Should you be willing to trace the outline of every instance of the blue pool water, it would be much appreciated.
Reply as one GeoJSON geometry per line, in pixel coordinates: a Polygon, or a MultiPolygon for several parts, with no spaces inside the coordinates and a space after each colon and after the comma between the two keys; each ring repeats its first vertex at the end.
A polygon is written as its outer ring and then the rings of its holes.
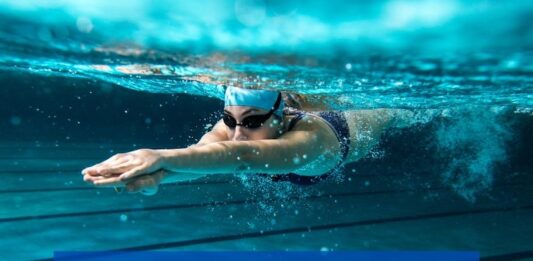
{"type": "Polygon", "coordinates": [[[4,184],[0,190],[0,259],[5,260],[50,259],[55,251],[138,250],[459,250],[478,251],[485,260],[513,260],[533,258],[531,239],[533,154],[533,33],[530,24],[533,5],[525,1],[368,1],[313,1],[302,4],[295,1],[20,1],[2,0],[0,6],[0,174],[4,184]],[[343,111],[380,108],[412,110],[409,128],[388,130],[368,156],[346,166],[336,179],[309,187],[270,182],[254,176],[215,175],[195,181],[163,185],[157,195],[149,197],[93,188],[83,182],[79,171],[114,154],[141,148],[180,148],[195,143],[218,119],[225,85],[268,88],[307,95],[312,103],[343,111]]]}

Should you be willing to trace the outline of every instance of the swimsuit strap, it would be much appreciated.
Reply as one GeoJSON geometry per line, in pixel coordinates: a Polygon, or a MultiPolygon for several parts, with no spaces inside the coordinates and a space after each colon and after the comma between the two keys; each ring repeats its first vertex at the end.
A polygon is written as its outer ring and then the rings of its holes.
{"type": "Polygon", "coordinates": [[[291,120],[288,127],[288,131],[291,131],[297,122],[301,120],[305,115],[305,112],[297,111],[296,111],[293,113],[297,115],[293,118],[291,120]]]}
{"type": "Polygon", "coordinates": [[[321,111],[323,112],[318,112],[318,116],[324,119],[335,133],[337,138],[341,145],[342,161],[341,163],[347,159],[349,153],[350,137],[349,127],[345,116],[343,112],[339,111],[321,111]]]}

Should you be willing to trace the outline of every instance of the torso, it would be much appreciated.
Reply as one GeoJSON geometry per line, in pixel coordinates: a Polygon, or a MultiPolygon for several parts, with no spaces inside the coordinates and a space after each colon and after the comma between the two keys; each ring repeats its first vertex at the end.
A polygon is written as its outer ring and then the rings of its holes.
{"type": "Polygon", "coordinates": [[[316,115],[315,112],[292,111],[292,113],[286,114],[284,118],[284,126],[286,132],[291,130],[289,128],[291,124],[300,113],[304,113],[305,116],[294,124],[293,129],[295,129],[302,124],[311,124],[316,125],[317,130],[326,132],[329,137],[329,142],[324,142],[330,144],[336,144],[328,146],[335,146],[329,151],[333,151],[333,155],[328,155],[326,159],[318,159],[293,172],[296,174],[304,176],[314,176],[323,174],[328,172],[335,168],[339,165],[339,158],[342,154],[342,147],[338,141],[336,133],[330,126],[326,120],[316,115]],[[301,123],[305,120],[305,123],[301,123]]]}
{"type": "MultiPolygon", "coordinates": [[[[342,113],[345,115],[350,135],[349,152],[347,157],[344,163],[354,162],[360,159],[366,155],[373,147],[377,142],[377,138],[370,135],[365,136],[365,133],[369,132],[367,124],[365,124],[364,111],[346,111],[342,113]]],[[[285,131],[288,131],[288,123],[293,120],[296,115],[294,114],[292,115],[290,114],[285,117],[287,120],[285,126],[285,131]]],[[[335,132],[330,128],[331,135],[335,136],[335,132]]],[[[298,122],[294,125],[296,126],[299,124],[298,122]]]]}

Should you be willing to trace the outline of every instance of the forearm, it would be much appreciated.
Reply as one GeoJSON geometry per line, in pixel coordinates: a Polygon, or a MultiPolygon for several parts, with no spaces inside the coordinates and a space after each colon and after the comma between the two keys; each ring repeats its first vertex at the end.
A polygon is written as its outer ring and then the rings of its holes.
{"type": "Polygon", "coordinates": [[[196,173],[176,172],[169,171],[165,171],[162,178],[160,183],[163,184],[173,183],[180,182],[190,181],[206,176],[201,174],[196,173]]]}
{"type": "Polygon", "coordinates": [[[163,159],[163,168],[168,171],[193,173],[197,175],[208,174],[234,173],[240,170],[243,170],[244,162],[242,162],[239,153],[233,152],[225,144],[212,143],[201,146],[196,146],[183,149],[165,150],[162,151],[163,159]]]}
{"type": "Polygon", "coordinates": [[[282,149],[282,141],[276,140],[264,140],[262,141],[230,141],[218,142],[184,149],[164,150],[160,151],[163,158],[163,168],[170,171],[177,172],[186,172],[198,174],[219,174],[241,172],[250,172],[271,173],[273,174],[290,172],[308,161],[311,157],[307,158],[303,158],[298,162],[297,166],[293,163],[290,150],[282,149]],[[273,146],[258,146],[259,143],[268,143],[273,146]],[[266,150],[265,147],[271,147],[266,150]]]}

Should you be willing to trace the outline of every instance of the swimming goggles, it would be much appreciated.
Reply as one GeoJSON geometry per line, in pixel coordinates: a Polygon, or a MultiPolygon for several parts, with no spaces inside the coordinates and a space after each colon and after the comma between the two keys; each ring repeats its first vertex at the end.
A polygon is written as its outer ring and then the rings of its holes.
{"type": "Polygon", "coordinates": [[[223,114],[223,121],[228,127],[232,129],[237,126],[241,126],[250,129],[255,129],[261,127],[264,123],[264,122],[268,120],[279,107],[281,102],[281,93],[280,93],[274,105],[270,111],[266,114],[262,115],[255,115],[249,116],[244,118],[241,123],[238,123],[234,117],[226,113],[223,114]]]}

